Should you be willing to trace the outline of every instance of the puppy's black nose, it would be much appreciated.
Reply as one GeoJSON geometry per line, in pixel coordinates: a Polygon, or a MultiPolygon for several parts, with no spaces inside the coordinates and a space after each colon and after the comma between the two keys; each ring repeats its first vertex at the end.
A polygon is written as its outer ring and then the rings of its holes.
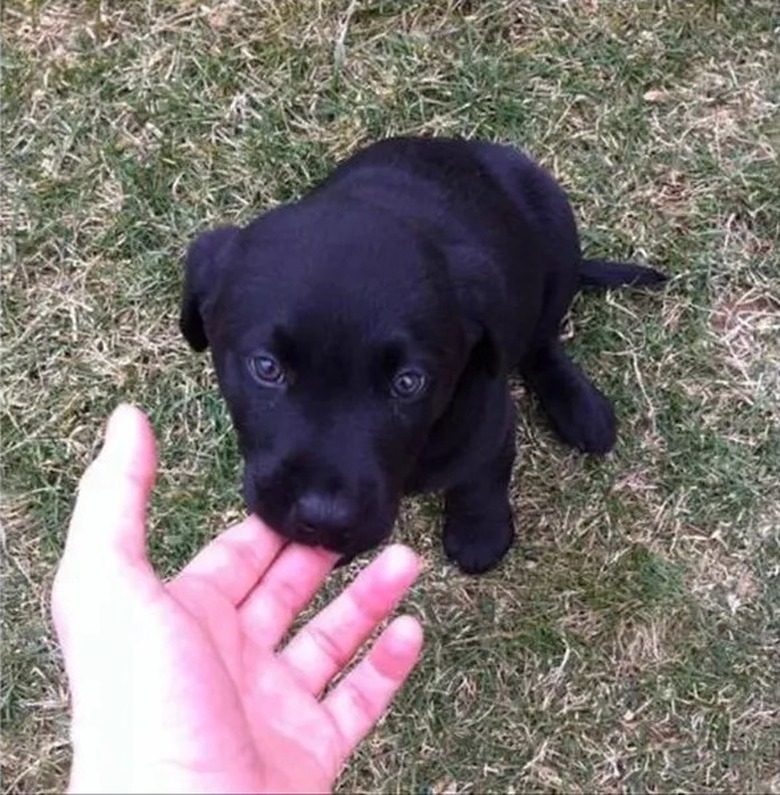
{"type": "Polygon", "coordinates": [[[340,543],[346,541],[351,533],[355,519],[355,512],[353,507],[347,499],[339,495],[310,492],[300,497],[296,503],[295,514],[296,524],[300,533],[314,541],[340,543]]]}

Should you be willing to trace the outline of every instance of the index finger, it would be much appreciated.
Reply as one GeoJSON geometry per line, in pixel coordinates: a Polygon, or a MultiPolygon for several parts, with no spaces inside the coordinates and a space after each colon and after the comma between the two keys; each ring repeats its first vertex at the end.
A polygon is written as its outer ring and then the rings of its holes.
{"type": "Polygon", "coordinates": [[[256,516],[252,514],[240,523],[224,531],[200,551],[173,580],[174,585],[202,579],[218,590],[236,607],[249,594],[271,565],[286,544],[285,540],[273,531],[256,516]]]}

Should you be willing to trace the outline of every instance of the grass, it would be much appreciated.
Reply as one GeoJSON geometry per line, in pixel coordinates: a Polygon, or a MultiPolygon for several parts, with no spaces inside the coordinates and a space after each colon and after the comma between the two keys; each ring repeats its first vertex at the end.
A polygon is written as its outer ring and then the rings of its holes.
{"type": "Polygon", "coordinates": [[[675,277],[663,294],[620,293],[577,300],[568,330],[570,349],[616,403],[622,424],[618,449],[605,460],[587,460],[554,441],[518,383],[520,456],[513,491],[520,535],[502,569],[478,579],[459,576],[443,563],[435,498],[407,503],[397,533],[424,555],[427,569],[406,604],[426,622],[425,658],[392,712],[362,748],[340,780],[342,790],[447,793],[497,791],[780,791],[780,497],[780,254],[778,19],[774,2],[530,2],[525,0],[194,2],[15,2],[5,4],[3,64],[2,320],[3,574],[2,766],[4,792],[62,792],[68,768],[66,689],[47,615],[47,594],[78,477],[95,450],[101,422],[120,398],[146,407],[159,434],[162,466],[152,517],[154,559],[163,572],[175,570],[216,529],[240,514],[237,451],[207,358],[190,354],[176,329],[181,254],[196,231],[218,222],[246,220],[265,208],[297,196],[357,145],[393,133],[461,134],[516,142],[553,170],[573,197],[589,253],[650,261],[675,277]]]}

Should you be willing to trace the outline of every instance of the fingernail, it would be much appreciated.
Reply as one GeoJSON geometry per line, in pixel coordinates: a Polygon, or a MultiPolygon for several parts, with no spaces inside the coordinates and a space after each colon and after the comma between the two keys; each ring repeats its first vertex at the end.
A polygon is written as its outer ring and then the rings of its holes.
{"type": "Polygon", "coordinates": [[[134,449],[136,438],[135,408],[128,404],[119,404],[112,413],[107,423],[104,440],[103,451],[114,457],[123,458],[134,449]]]}

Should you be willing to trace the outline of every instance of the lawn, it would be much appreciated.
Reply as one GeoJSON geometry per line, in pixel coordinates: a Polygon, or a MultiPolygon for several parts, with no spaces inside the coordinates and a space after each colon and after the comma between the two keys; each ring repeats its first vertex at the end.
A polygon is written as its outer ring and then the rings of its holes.
{"type": "MultiPolygon", "coordinates": [[[[95,452],[104,418],[119,400],[135,401],[150,413],[160,441],[161,473],[151,518],[153,556],[162,573],[174,571],[215,531],[241,514],[238,453],[208,358],[191,353],[176,329],[182,253],[197,231],[221,222],[241,222],[304,191],[358,145],[394,133],[452,134],[514,142],[555,172],[574,200],[589,255],[631,258],[667,271],[673,278],[661,293],[621,292],[578,299],[565,330],[569,349],[618,406],[621,440],[605,460],[578,456],[555,441],[518,382],[520,454],[512,487],[519,540],[500,569],[478,579],[461,576],[445,563],[438,538],[438,503],[433,497],[406,503],[395,534],[423,554],[427,567],[405,604],[427,626],[425,657],[390,715],[367,741],[339,781],[342,791],[428,792],[611,791],[780,791],[780,65],[776,1],[458,0],[90,2],[12,2],[3,9],[2,372],[3,525],[2,772],[5,793],[62,792],[68,769],[67,692],[47,613],[48,592],[79,474],[95,452]]],[[[334,575],[329,591],[355,573],[352,569],[334,575]]]]}

